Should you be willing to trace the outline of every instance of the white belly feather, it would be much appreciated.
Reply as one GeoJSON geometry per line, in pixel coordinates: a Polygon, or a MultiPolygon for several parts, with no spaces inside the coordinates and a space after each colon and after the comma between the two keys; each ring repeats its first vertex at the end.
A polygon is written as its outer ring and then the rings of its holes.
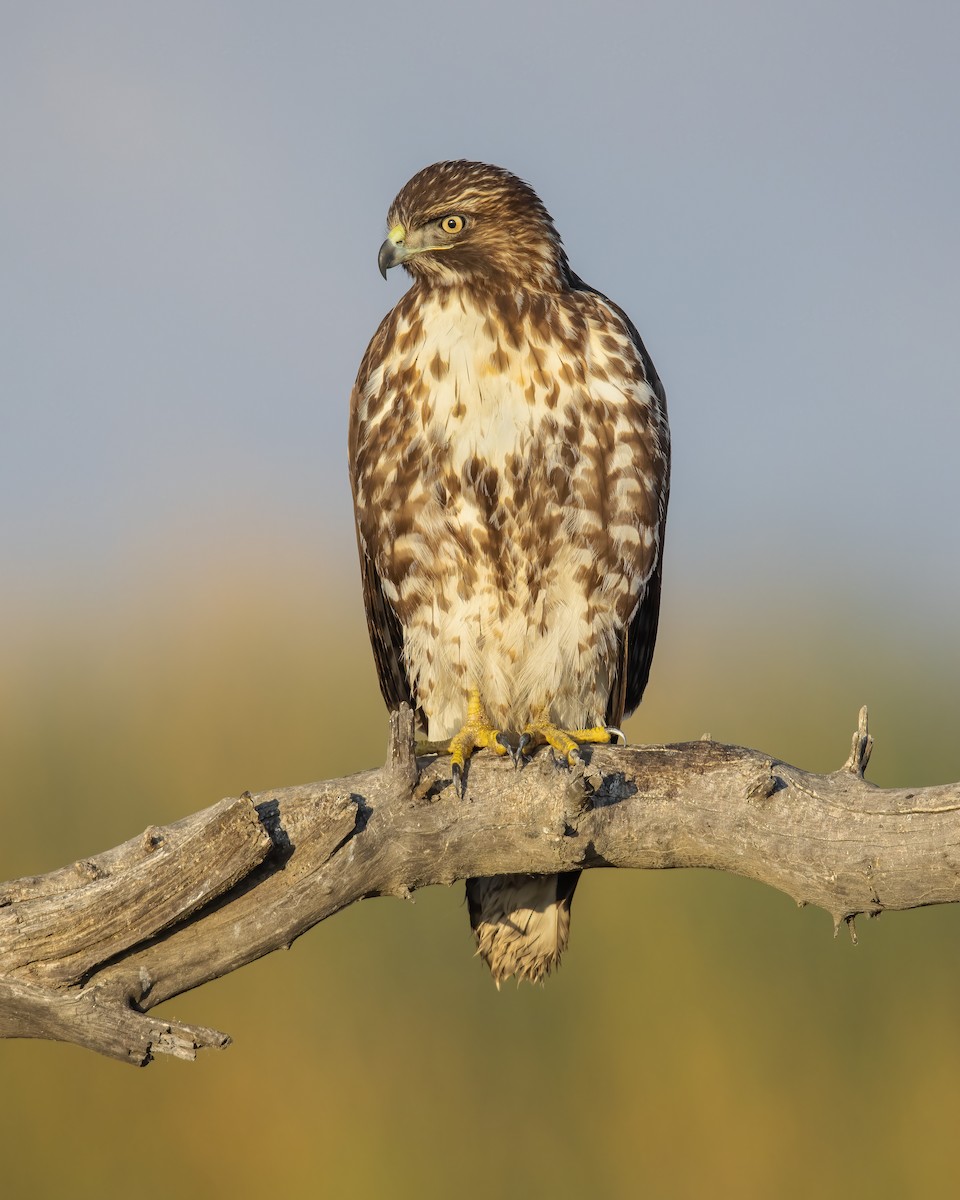
{"type": "MultiPolygon", "coordinates": [[[[543,710],[567,729],[603,723],[620,631],[638,603],[651,566],[654,529],[642,519],[644,482],[625,442],[612,441],[603,452],[585,407],[592,404],[594,420],[635,420],[640,409],[649,410],[650,392],[644,383],[615,387],[606,371],[565,365],[554,346],[519,338],[520,348],[503,344],[488,316],[456,299],[422,314],[427,332],[411,362],[420,378],[433,378],[418,417],[425,467],[405,501],[417,511],[414,522],[395,542],[396,554],[430,562],[429,582],[414,572],[399,585],[397,597],[404,610],[404,654],[433,738],[452,736],[465,719],[468,692],[476,686],[495,726],[516,731],[543,710]],[[570,422],[578,429],[579,444],[571,447],[570,422]],[[496,503],[491,503],[489,480],[496,477],[496,503]],[[566,379],[558,398],[556,380],[566,379]]],[[[602,366],[606,353],[592,337],[582,351],[602,366]]],[[[625,331],[617,349],[621,357],[634,352],[625,331]]]]}

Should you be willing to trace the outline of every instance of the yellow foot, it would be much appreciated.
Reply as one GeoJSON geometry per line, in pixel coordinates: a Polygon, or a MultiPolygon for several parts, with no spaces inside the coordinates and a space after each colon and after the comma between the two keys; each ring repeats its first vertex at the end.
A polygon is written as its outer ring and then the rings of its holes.
{"type": "Polygon", "coordinates": [[[546,716],[532,722],[525,727],[521,734],[514,761],[518,764],[528,749],[535,749],[541,745],[549,745],[571,765],[579,761],[579,744],[607,744],[619,738],[624,744],[626,740],[621,730],[612,726],[608,727],[598,726],[584,729],[564,730],[553,724],[546,716]]]}
{"type": "Polygon", "coordinates": [[[510,752],[510,747],[500,731],[493,727],[481,701],[478,689],[472,689],[469,696],[467,718],[460,730],[448,741],[423,741],[417,743],[416,750],[417,755],[449,753],[452,759],[451,773],[459,792],[463,795],[463,777],[467,762],[475,751],[482,748],[490,748],[498,755],[502,756],[510,752]]]}

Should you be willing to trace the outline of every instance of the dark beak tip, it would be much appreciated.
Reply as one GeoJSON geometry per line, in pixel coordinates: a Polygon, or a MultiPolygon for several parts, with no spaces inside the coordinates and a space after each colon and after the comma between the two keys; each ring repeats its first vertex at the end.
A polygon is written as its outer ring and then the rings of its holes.
{"type": "Polygon", "coordinates": [[[386,281],[387,273],[389,269],[397,265],[401,260],[401,255],[396,244],[388,238],[381,246],[378,255],[378,266],[381,274],[386,281]]]}

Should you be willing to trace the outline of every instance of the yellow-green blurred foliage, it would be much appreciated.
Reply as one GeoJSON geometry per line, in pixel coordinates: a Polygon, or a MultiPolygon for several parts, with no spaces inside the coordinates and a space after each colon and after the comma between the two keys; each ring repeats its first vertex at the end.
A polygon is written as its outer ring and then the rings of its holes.
{"type": "MultiPolygon", "coordinates": [[[[894,1197],[939,1195],[955,1186],[960,1029],[959,913],[935,908],[861,923],[859,947],[832,937],[830,918],[751,882],[705,872],[592,872],[580,884],[566,965],[543,989],[496,991],[473,953],[460,886],[358,905],[306,935],[295,946],[165,1006],[171,1015],[229,1030],[236,1044],[188,1064],[163,1059],[141,1072],[67,1045],[0,1043],[0,1192],[5,1196],[390,1196],[601,1196],[894,1197]]],[[[51,869],[212,803],[224,795],[343,773],[380,762],[387,727],[369,655],[352,557],[323,568],[310,546],[223,552],[191,567],[175,561],[77,600],[63,595],[37,614],[15,613],[3,636],[0,879],[51,869]]],[[[951,664],[932,640],[775,606],[754,588],[739,605],[675,594],[670,589],[649,697],[629,729],[635,741],[712,736],[754,745],[811,769],[833,769],[846,758],[859,704],[869,701],[878,742],[871,776],[880,783],[925,784],[960,776],[951,664]]]]}

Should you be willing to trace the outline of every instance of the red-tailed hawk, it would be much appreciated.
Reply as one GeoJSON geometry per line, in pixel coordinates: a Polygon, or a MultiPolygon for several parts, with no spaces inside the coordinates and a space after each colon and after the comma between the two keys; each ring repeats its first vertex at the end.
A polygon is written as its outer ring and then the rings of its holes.
{"type": "MultiPolygon", "coordinates": [[[[572,763],[580,743],[610,741],[612,729],[639,704],[648,677],[657,628],[669,470],[669,440],[664,391],[640,336],[625,312],[573,273],[551,218],[532,188],[503,168],[454,160],[431,165],[410,179],[394,200],[379,257],[380,272],[402,263],[414,284],[380,325],[363,358],[351,399],[350,460],[366,612],[382,692],[389,707],[408,702],[420,713],[430,739],[449,752],[458,786],[471,753],[482,747],[516,758],[546,743],[572,763]]],[[[513,875],[467,881],[469,909],[480,951],[498,984],[512,975],[538,981],[556,965],[568,937],[570,905],[578,874],[548,877],[513,875]]]]}

